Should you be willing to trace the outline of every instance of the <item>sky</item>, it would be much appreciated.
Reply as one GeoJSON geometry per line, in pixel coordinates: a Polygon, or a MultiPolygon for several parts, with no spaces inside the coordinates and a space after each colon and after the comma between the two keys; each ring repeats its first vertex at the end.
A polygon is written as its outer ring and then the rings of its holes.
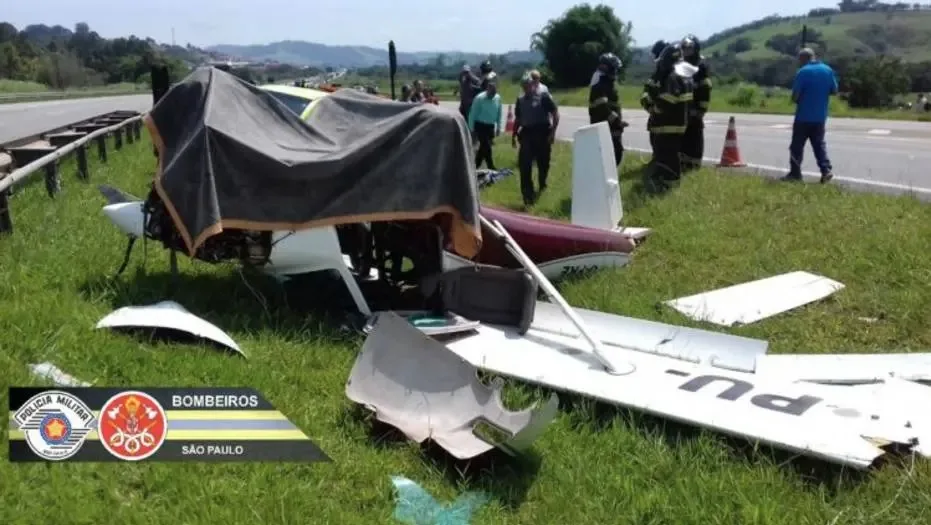
{"type": "MultiPolygon", "coordinates": [[[[45,0],[37,3],[15,0],[0,0],[4,4],[0,18],[20,28],[30,24],[62,25],[71,28],[78,22],[87,22],[91,29],[108,38],[133,34],[169,43],[174,39],[178,45],[192,44],[201,47],[217,44],[261,44],[284,40],[302,40],[333,45],[364,45],[383,48],[393,38],[399,51],[463,51],[491,53],[528,49],[531,35],[579,1],[568,0],[499,0],[485,3],[447,0],[335,0],[331,2],[291,0],[163,0],[153,3],[118,0],[45,0]]],[[[680,38],[689,32],[705,38],[718,31],[773,14],[789,15],[802,14],[815,7],[836,6],[834,2],[811,0],[743,0],[736,2],[725,0],[671,0],[658,4],[634,0],[599,2],[613,7],[620,20],[632,22],[637,46],[648,46],[658,39],[680,38]]]]}

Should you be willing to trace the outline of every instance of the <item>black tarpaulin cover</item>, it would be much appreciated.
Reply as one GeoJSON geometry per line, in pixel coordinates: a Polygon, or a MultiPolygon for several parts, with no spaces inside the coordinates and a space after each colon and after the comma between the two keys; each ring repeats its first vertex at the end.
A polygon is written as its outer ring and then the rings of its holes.
{"type": "Polygon", "coordinates": [[[457,254],[473,258],[481,247],[477,187],[467,127],[462,118],[445,112],[433,105],[399,103],[352,90],[340,90],[318,101],[306,123],[264,91],[216,68],[200,68],[176,85],[149,112],[145,120],[160,155],[155,185],[191,255],[207,238],[227,228],[258,230],[297,230],[327,225],[394,220],[427,219],[438,215],[457,254]]]}

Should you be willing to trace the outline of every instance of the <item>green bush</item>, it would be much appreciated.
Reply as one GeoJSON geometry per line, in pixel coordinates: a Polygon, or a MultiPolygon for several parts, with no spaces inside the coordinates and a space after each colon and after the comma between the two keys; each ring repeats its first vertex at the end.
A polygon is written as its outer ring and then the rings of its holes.
{"type": "Polygon", "coordinates": [[[762,92],[758,86],[750,84],[739,84],[727,102],[731,105],[744,108],[757,106],[762,97],[762,92]]]}

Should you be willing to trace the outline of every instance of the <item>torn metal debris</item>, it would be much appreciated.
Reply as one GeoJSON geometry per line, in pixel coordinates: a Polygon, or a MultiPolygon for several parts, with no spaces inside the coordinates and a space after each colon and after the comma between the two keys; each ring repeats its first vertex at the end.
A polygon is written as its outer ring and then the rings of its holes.
{"type": "Polygon", "coordinates": [[[374,328],[368,336],[353,368],[346,386],[346,394],[349,399],[372,410],[377,419],[399,429],[411,440],[420,443],[430,439],[459,459],[469,459],[498,447],[508,453],[515,454],[527,447],[557,415],[559,399],[554,395],[542,406],[515,412],[504,409],[500,397],[500,385],[490,389],[479,381],[476,368],[464,361],[393,312],[379,315],[374,328]],[[489,437],[477,435],[475,426],[483,422],[509,436],[502,442],[490,442],[489,437]]]}
{"type": "Polygon", "coordinates": [[[245,355],[238,345],[229,335],[213,324],[191,313],[178,303],[173,301],[164,301],[151,305],[122,307],[109,314],[97,323],[96,328],[124,329],[131,328],[137,328],[160,329],[180,332],[199,339],[210,341],[241,355],[245,355]]]}
{"type": "Polygon", "coordinates": [[[752,323],[805,305],[822,299],[844,288],[842,283],[803,271],[797,271],[672,300],[665,303],[691,319],[727,326],[752,323]]]}
{"type": "Polygon", "coordinates": [[[53,364],[48,362],[33,364],[29,365],[30,371],[39,378],[49,381],[56,386],[67,387],[88,387],[92,384],[81,380],[63,371],[53,364]]]}

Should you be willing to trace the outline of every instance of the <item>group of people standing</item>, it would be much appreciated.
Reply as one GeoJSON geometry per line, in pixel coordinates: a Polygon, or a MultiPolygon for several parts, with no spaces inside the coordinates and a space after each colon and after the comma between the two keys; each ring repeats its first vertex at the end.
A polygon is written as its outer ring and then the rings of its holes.
{"type": "MultiPolygon", "coordinates": [[[[512,134],[512,147],[519,147],[518,158],[522,197],[526,206],[532,205],[541,193],[545,191],[550,164],[551,151],[559,121],[558,109],[548,89],[541,81],[541,74],[535,70],[527,73],[521,78],[522,93],[514,103],[514,128],[512,134]],[[532,172],[535,163],[538,173],[538,184],[534,184],[532,172]]],[[[459,79],[460,111],[465,118],[478,146],[475,157],[476,169],[483,164],[494,171],[493,147],[495,138],[501,135],[503,122],[503,106],[497,88],[497,76],[488,60],[480,65],[480,76],[476,76],[468,65],[463,66],[459,79]]]]}
{"type": "Polygon", "coordinates": [[[651,51],[656,66],[654,72],[644,85],[640,100],[642,106],[649,114],[647,123],[652,151],[652,159],[644,177],[644,185],[649,191],[660,192],[668,190],[680,180],[683,174],[701,167],[704,150],[704,117],[709,107],[712,87],[708,66],[700,52],[700,41],[693,35],[688,35],[679,42],[671,44],[661,40],[656,42],[651,51]]]}
{"type": "MultiPolygon", "coordinates": [[[[712,86],[708,69],[700,53],[700,43],[697,37],[690,35],[676,43],[656,42],[652,51],[656,68],[644,87],[640,103],[649,114],[647,126],[653,151],[651,163],[644,177],[644,183],[651,191],[663,191],[675,184],[685,172],[700,167],[704,151],[704,116],[709,106],[712,86]]],[[[511,145],[519,147],[518,158],[522,197],[526,206],[532,205],[547,186],[552,146],[559,123],[558,106],[536,71],[530,71],[521,80],[522,93],[514,103],[514,127],[511,145]],[[538,171],[537,185],[533,182],[532,171],[535,163],[538,171]]],[[[460,111],[465,118],[478,146],[475,158],[477,168],[483,164],[494,170],[493,145],[502,130],[502,103],[497,88],[497,76],[487,60],[480,66],[480,76],[475,75],[469,66],[464,66],[460,74],[460,111]]],[[[628,123],[623,118],[616,78],[623,65],[621,60],[611,52],[599,56],[599,62],[590,82],[589,109],[590,123],[608,122],[616,165],[621,166],[624,152],[622,137],[628,123]]]]}
{"type": "MultiPolygon", "coordinates": [[[[651,51],[655,66],[654,72],[644,85],[640,101],[642,106],[649,114],[647,125],[652,151],[651,163],[643,176],[646,190],[663,193],[676,184],[683,174],[701,167],[704,154],[704,119],[710,105],[712,86],[709,68],[700,52],[700,41],[695,35],[688,35],[675,44],[657,40],[651,51]]],[[[826,149],[825,136],[830,98],[838,93],[838,81],[832,69],[818,59],[811,48],[802,48],[798,54],[800,67],[793,82],[792,100],[796,107],[790,147],[790,171],[782,180],[792,182],[802,181],[801,166],[805,144],[810,143],[821,174],[820,183],[829,183],[833,178],[833,168],[826,149]]],[[[591,83],[589,114],[591,123],[607,121],[611,130],[616,160],[619,166],[624,152],[620,138],[626,124],[622,119],[614,78],[621,62],[609,53],[603,55],[591,83]]]]}
{"type": "Polygon", "coordinates": [[[415,80],[411,86],[405,84],[402,86],[401,91],[400,101],[414,103],[423,103],[431,101],[434,98],[431,90],[426,89],[422,80],[415,80]]]}

